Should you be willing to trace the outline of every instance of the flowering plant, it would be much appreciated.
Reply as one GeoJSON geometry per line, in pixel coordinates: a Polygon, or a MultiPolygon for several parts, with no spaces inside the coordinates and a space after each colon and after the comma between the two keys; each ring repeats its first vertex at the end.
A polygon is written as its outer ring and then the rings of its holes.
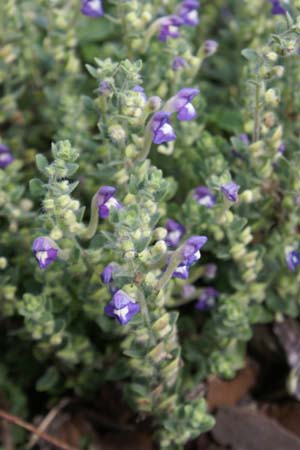
{"type": "MultiPolygon", "coordinates": [[[[300,273],[298,120],[300,102],[299,79],[300,3],[258,0],[250,3],[231,0],[225,9],[221,1],[173,0],[157,2],[82,0],[22,0],[8,0],[0,19],[7,27],[1,38],[0,179],[1,246],[0,263],[0,310],[3,332],[0,385],[13,412],[32,417],[33,403],[27,392],[29,386],[42,393],[50,404],[68,391],[84,399],[108,382],[119,380],[126,402],[142,418],[151,418],[155,439],[162,449],[181,449],[190,440],[214,427],[214,417],[208,412],[204,392],[195,389],[213,374],[229,380],[245,365],[246,345],[251,338],[254,324],[280,321],[285,316],[300,317],[299,291],[300,273]],[[261,11],[258,19],[253,9],[261,11]]],[[[16,436],[16,445],[24,446],[24,437],[16,436]]],[[[299,381],[295,374],[290,393],[299,381]]]]}

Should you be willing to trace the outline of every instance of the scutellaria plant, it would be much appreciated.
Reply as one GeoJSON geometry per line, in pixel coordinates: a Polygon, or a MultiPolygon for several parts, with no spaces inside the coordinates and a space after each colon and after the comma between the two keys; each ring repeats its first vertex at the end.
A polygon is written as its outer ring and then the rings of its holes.
{"type": "MultiPolygon", "coordinates": [[[[256,0],[251,3],[231,0],[225,8],[222,1],[172,0],[160,2],[81,0],[21,1],[10,0],[3,6],[1,45],[0,81],[1,85],[0,203],[1,207],[0,304],[3,333],[0,385],[14,411],[30,415],[30,398],[25,395],[29,385],[46,394],[49,404],[70,390],[83,398],[95,393],[105,382],[120,380],[126,402],[140,417],[152,419],[155,439],[163,449],[182,449],[186,442],[213,427],[214,419],[208,414],[204,396],[196,388],[212,374],[229,379],[245,364],[245,352],[254,324],[281,320],[285,316],[299,317],[300,248],[299,239],[299,179],[300,161],[298,148],[300,15],[298,2],[256,0]],[[23,400],[15,403],[16,394],[23,400]]],[[[293,373],[289,384],[292,394],[299,382],[297,373],[293,373]]],[[[22,449],[22,435],[15,438],[22,449]]]]}

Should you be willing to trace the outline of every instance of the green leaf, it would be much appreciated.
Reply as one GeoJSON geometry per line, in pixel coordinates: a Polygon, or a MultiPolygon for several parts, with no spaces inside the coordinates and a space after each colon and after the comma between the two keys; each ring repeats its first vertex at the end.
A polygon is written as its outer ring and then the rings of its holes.
{"type": "Polygon", "coordinates": [[[71,176],[75,174],[79,167],[79,165],[75,163],[67,163],[66,166],[68,172],[68,176],[71,176]]]}
{"type": "Polygon", "coordinates": [[[88,64],[85,65],[87,66],[85,66],[87,70],[92,77],[96,78],[98,77],[97,74],[97,69],[94,67],[88,64]]]}
{"type": "Polygon", "coordinates": [[[40,179],[36,178],[33,179],[29,181],[29,188],[31,193],[33,197],[41,197],[45,195],[46,191],[45,185],[43,183],[40,179]]]}
{"type": "Polygon", "coordinates": [[[92,42],[96,42],[98,43],[105,40],[112,34],[116,32],[116,26],[109,21],[104,18],[101,19],[101,26],[98,20],[93,21],[89,20],[88,22],[84,18],[77,27],[77,32],[78,40],[81,45],[92,42]]]}
{"type": "Polygon", "coordinates": [[[36,165],[39,171],[43,173],[44,173],[46,168],[48,165],[49,164],[47,159],[44,155],[40,154],[37,154],[36,157],[36,165]]]}
{"type": "Polygon", "coordinates": [[[53,366],[48,368],[44,375],[40,378],[38,380],[36,384],[36,390],[40,392],[48,391],[55,386],[59,379],[59,375],[57,369],[53,366]]]}
{"type": "Polygon", "coordinates": [[[241,53],[243,57],[250,61],[255,61],[257,60],[259,56],[257,52],[255,50],[249,48],[243,49],[241,53]]]}

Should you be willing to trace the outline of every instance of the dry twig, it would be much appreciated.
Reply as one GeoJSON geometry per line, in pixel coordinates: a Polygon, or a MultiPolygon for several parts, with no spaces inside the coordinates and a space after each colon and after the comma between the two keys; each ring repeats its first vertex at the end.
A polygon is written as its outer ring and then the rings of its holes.
{"type": "Polygon", "coordinates": [[[79,449],[69,445],[53,437],[46,433],[39,430],[32,425],[13,415],[3,410],[0,410],[0,418],[1,418],[9,422],[19,426],[38,436],[42,439],[50,443],[58,448],[62,450],[79,450],[79,449]]]}

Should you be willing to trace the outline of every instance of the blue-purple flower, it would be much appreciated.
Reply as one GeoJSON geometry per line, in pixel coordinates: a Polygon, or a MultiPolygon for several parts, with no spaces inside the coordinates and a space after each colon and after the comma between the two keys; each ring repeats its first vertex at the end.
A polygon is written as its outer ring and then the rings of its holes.
{"type": "Polygon", "coordinates": [[[295,271],[297,266],[300,266],[300,252],[295,250],[292,250],[286,253],[286,260],[288,267],[291,271],[295,271]]]}
{"type": "Polygon", "coordinates": [[[116,199],[114,195],[116,191],[115,187],[109,186],[102,186],[99,190],[97,196],[97,201],[98,211],[99,217],[103,219],[108,217],[112,209],[118,209],[122,208],[122,206],[120,202],[116,199]]]}
{"type": "Polygon", "coordinates": [[[172,15],[168,16],[164,17],[166,18],[161,19],[160,26],[160,31],[158,37],[159,41],[166,42],[168,38],[177,38],[180,36],[179,27],[183,24],[183,20],[179,17],[175,15],[172,15]]]}
{"type": "Polygon", "coordinates": [[[285,153],[286,149],[286,145],[283,143],[281,143],[280,146],[279,146],[277,151],[282,155],[285,153]]]}
{"type": "Polygon", "coordinates": [[[4,168],[11,164],[13,162],[14,158],[11,153],[10,149],[5,145],[4,144],[0,144],[0,168],[4,168]]]}
{"type": "Polygon", "coordinates": [[[195,119],[197,115],[196,111],[194,107],[191,102],[195,96],[199,94],[199,90],[195,88],[183,88],[171,99],[170,99],[168,103],[168,107],[171,112],[177,112],[177,118],[182,121],[187,121],[195,119]]]}
{"type": "Polygon", "coordinates": [[[216,199],[212,192],[208,187],[204,186],[200,186],[195,189],[193,196],[197,203],[204,206],[208,208],[212,208],[215,205],[216,199]]]}
{"type": "Polygon", "coordinates": [[[177,247],[181,239],[185,232],[185,230],[184,226],[177,222],[171,219],[169,219],[166,224],[166,228],[168,233],[165,239],[166,244],[171,247],[177,247]]]}
{"type": "Polygon", "coordinates": [[[205,236],[194,236],[189,238],[182,247],[181,252],[182,261],[177,267],[173,273],[173,277],[177,278],[186,279],[189,277],[189,269],[192,264],[199,260],[201,256],[200,251],[203,245],[207,242],[208,238],[205,236]]]}
{"type": "Polygon", "coordinates": [[[272,4],[272,8],[271,13],[274,15],[285,15],[287,11],[286,10],[281,4],[280,0],[269,0],[272,4]]]}
{"type": "Polygon", "coordinates": [[[102,281],[104,284],[108,284],[112,281],[113,277],[113,273],[116,267],[114,263],[111,263],[104,267],[104,268],[100,276],[102,281]]]}
{"type": "Polygon", "coordinates": [[[217,266],[213,263],[209,263],[204,267],[204,271],[203,275],[208,279],[214,279],[216,277],[217,271],[217,266]]]}
{"type": "Polygon", "coordinates": [[[196,292],[196,287],[194,285],[190,284],[187,284],[182,287],[182,295],[183,299],[187,300],[193,297],[196,292]]]}
{"type": "Polygon", "coordinates": [[[151,122],[150,128],[153,133],[153,142],[158,145],[163,143],[172,141],[176,139],[176,135],[173,129],[171,124],[170,119],[171,114],[167,112],[163,111],[159,111],[153,115],[151,122]]]}
{"type": "Polygon", "coordinates": [[[110,96],[112,92],[112,88],[111,84],[108,80],[104,80],[100,82],[98,90],[100,95],[102,95],[106,97],[110,96]]]}
{"type": "Polygon", "coordinates": [[[102,0],[82,0],[82,6],[81,10],[82,14],[83,14],[89,17],[100,17],[104,15],[103,7],[102,4],[102,0]]]}
{"type": "Polygon", "coordinates": [[[249,145],[250,144],[250,140],[247,134],[246,133],[242,133],[239,135],[239,139],[246,145],[249,145]]]}
{"type": "Polygon", "coordinates": [[[230,201],[232,202],[236,202],[238,199],[238,193],[240,186],[233,182],[231,182],[221,186],[221,190],[226,198],[230,201]]]}
{"type": "Polygon", "coordinates": [[[212,287],[207,287],[205,288],[204,288],[195,305],[195,308],[202,311],[208,310],[214,306],[216,297],[220,294],[219,293],[218,291],[212,287]]]}
{"type": "Polygon", "coordinates": [[[140,307],[138,303],[137,303],[122,290],[119,290],[113,294],[112,300],[109,303],[104,309],[105,314],[110,317],[114,317],[121,325],[126,325],[133,317],[135,315],[140,311],[140,307]]]}
{"type": "Polygon", "coordinates": [[[217,41],[213,40],[206,40],[204,43],[204,47],[203,45],[205,55],[208,56],[212,56],[217,50],[219,45],[217,41]]]}
{"type": "Polygon", "coordinates": [[[186,60],[182,57],[178,56],[174,58],[172,62],[172,68],[174,71],[178,71],[182,69],[183,69],[188,66],[188,64],[186,60]]]}
{"type": "Polygon", "coordinates": [[[140,93],[141,96],[145,103],[147,101],[147,97],[145,93],[144,88],[142,86],[136,85],[133,89],[134,92],[136,92],[140,93]]]}
{"type": "Polygon", "coordinates": [[[58,249],[50,238],[46,237],[39,237],[35,239],[32,248],[35,258],[39,265],[40,269],[44,269],[50,264],[56,260],[58,256],[58,249]]]}
{"type": "Polygon", "coordinates": [[[179,10],[179,16],[182,18],[184,25],[192,26],[196,26],[199,22],[199,18],[198,11],[200,4],[198,0],[184,0],[181,4],[179,10]]]}

